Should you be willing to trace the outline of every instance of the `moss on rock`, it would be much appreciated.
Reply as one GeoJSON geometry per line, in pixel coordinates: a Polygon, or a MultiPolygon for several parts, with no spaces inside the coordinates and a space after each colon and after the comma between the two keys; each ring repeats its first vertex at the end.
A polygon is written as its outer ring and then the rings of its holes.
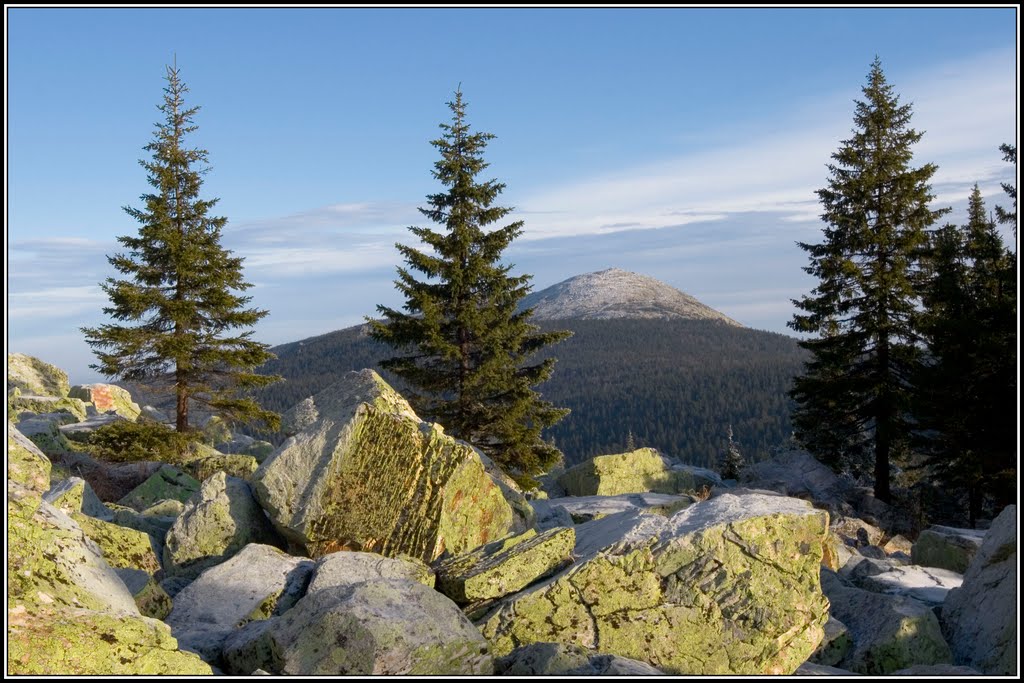
{"type": "Polygon", "coordinates": [[[664,493],[677,493],[695,488],[695,479],[689,472],[673,468],[669,462],[653,448],[641,448],[627,453],[597,456],[567,470],[558,478],[558,482],[571,496],[588,496],[595,495],[612,496],[622,494],[647,492],[664,493]]]}
{"type": "Polygon", "coordinates": [[[152,475],[118,502],[122,505],[138,510],[142,510],[161,500],[171,499],[185,502],[200,489],[200,483],[194,478],[171,465],[164,465],[152,475]]]}
{"type": "Polygon", "coordinates": [[[17,483],[29,490],[41,494],[50,489],[50,482],[51,462],[34,443],[18,431],[14,425],[8,422],[8,444],[7,459],[8,479],[17,483]]]}
{"type": "Polygon", "coordinates": [[[141,407],[133,401],[129,391],[116,385],[100,383],[77,385],[71,388],[68,395],[73,398],[77,398],[93,404],[96,410],[101,413],[113,412],[131,421],[136,421],[141,413],[141,407]]]}
{"type": "Polygon", "coordinates": [[[63,397],[68,396],[70,386],[67,375],[64,371],[37,358],[19,353],[8,353],[7,382],[9,388],[18,388],[21,394],[63,397]]]}

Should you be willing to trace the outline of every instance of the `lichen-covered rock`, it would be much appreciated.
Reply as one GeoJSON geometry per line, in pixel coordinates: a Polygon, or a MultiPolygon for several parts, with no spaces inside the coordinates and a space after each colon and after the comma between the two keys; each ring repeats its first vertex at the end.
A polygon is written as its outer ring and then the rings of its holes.
{"type": "Polygon", "coordinates": [[[835,516],[842,511],[852,511],[845,500],[852,495],[851,483],[837,476],[832,470],[805,451],[791,450],[778,455],[773,459],[751,464],[742,471],[739,482],[745,486],[776,491],[785,495],[811,500],[828,510],[835,516]]]}
{"type": "Polygon", "coordinates": [[[653,448],[641,448],[627,453],[597,456],[567,470],[558,478],[558,482],[570,496],[612,496],[623,494],[648,492],[672,494],[696,490],[705,486],[709,488],[722,482],[717,475],[709,470],[677,465],[653,448]]]}
{"type": "Polygon", "coordinates": [[[198,576],[203,570],[222,562],[250,543],[273,544],[277,537],[272,526],[255,500],[248,484],[243,480],[218,472],[202,483],[199,491],[189,500],[165,537],[163,558],[166,575],[198,576]]]}
{"type": "Polygon", "coordinates": [[[310,592],[291,609],[262,626],[253,628],[270,660],[256,666],[274,673],[293,675],[489,675],[494,672],[486,641],[451,600],[420,583],[406,580],[379,579],[310,592]]]}
{"type": "Polygon", "coordinates": [[[128,569],[115,569],[117,573],[131,593],[140,612],[144,616],[164,620],[170,613],[173,607],[172,599],[160,585],[153,576],[141,571],[128,569]]]}
{"type": "Polygon", "coordinates": [[[51,462],[34,443],[22,434],[14,425],[9,422],[8,427],[7,476],[9,480],[16,482],[30,491],[41,494],[47,491],[50,487],[51,462]]]}
{"type": "Polygon", "coordinates": [[[458,603],[463,604],[503,597],[520,590],[569,564],[575,544],[575,534],[573,528],[555,528],[530,537],[509,547],[481,557],[476,557],[472,554],[452,558],[437,565],[437,589],[458,603]]]}
{"type": "Polygon", "coordinates": [[[535,642],[560,642],[643,661],[669,674],[791,673],[812,654],[822,638],[828,604],[819,588],[819,567],[827,534],[827,514],[802,501],[779,496],[725,493],[667,517],[634,511],[614,515],[575,527],[577,564],[546,581],[506,599],[479,622],[496,656],[504,656],[518,646],[535,642]]]}
{"type": "Polygon", "coordinates": [[[79,399],[73,398],[50,396],[20,395],[8,398],[10,417],[20,418],[25,415],[48,415],[61,416],[57,419],[63,424],[76,422],[86,419],[89,405],[79,399]]]}
{"type": "Polygon", "coordinates": [[[87,481],[79,477],[71,477],[56,484],[42,496],[44,500],[67,514],[80,513],[106,521],[113,521],[113,512],[103,504],[96,495],[87,481]]]}
{"type": "Polygon", "coordinates": [[[217,661],[224,641],[234,630],[249,622],[267,619],[293,605],[303,593],[314,564],[308,559],[292,557],[271,546],[250,544],[228,561],[207,570],[174,596],[172,611],[166,620],[182,648],[200,653],[208,662],[217,661]]]}
{"type": "Polygon", "coordinates": [[[172,499],[187,502],[200,488],[200,482],[177,468],[169,465],[163,465],[146,480],[133,489],[120,500],[119,504],[141,511],[161,500],[172,499]]]}
{"type": "Polygon", "coordinates": [[[373,553],[341,551],[321,557],[316,563],[306,592],[313,592],[333,587],[349,585],[369,580],[386,579],[402,579],[417,582],[431,588],[435,586],[436,576],[429,566],[414,558],[390,558],[373,553]]]}
{"type": "Polygon", "coordinates": [[[534,643],[518,648],[495,662],[495,671],[496,675],[517,676],[578,676],[611,675],[643,676],[664,675],[664,673],[644,662],[616,656],[597,654],[579,646],[560,643],[534,643]]]}
{"type": "Polygon", "coordinates": [[[85,534],[99,546],[103,553],[104,558],[111,567],[135,569],[154,575],[162,569],[154,547],[159,547],[159,542],[143,532],[104,521],[79,513],[72,513],[72,517],[79,525],[85,534]]]}
{"type": "Polygon", "coordinates": [[[8,573],[8,673],[45,675],[184,674],[212,673],[198,658],[177,651],[176,644],[165,624],[142,617],[128,589],[74,520],[41,499],[37,493],[9,480],[7,509],[8,573]]]}
{"type": "Polygon", "coordinates": [[[346,548],[375,552],[388,556],[406,554],[430,562],[447,550],[455,555],[509,534],[515,524],[515,515],[500,489],[486,471],[478,454],[469,446],[446,435],[439,425],[421,422],[404,399],[371,370],[349,373],[339,382],[311,398],[305,427],[290,438],[260,466],[253,477],[256,496],[280,532],[295,546],[315,557],[346,548]]]}
{"type": "Polygon", "coordinates": [[[7,383],[9,392],[13,387],[19,389],[21,394],[62,397],[68,396],[70,386],[67,375],[64,371],[37,358],[19,353],[8,353],[7,383]]]}
{"type": "Polygon", "coordinates": [[[962,586],[950,592],[942,609],[942,622],[943,630],[953,649],[955,663],[968,666],[990,675],[1016,675],[1018,671],[1017,652],[1018,595],[1017,590],[1016,505],[1006,507],[994,520],[964,577],[962,586]]]}
{"type": "Polygon", "coordinates": [[[798,676],[836,676],[847,677],[860,675],[853,672],[835,667],[808,662],[799,666],[793,675],[798,676]]]}
{"type": "Polygon", "coordinates": [[[167,626],[161,622],[151,618],[119,616],[91,610],[68,608],[30,617],[14,608],[8,610],[8,673],[19,675],[46,675],[63,677],[83,675],[102,676],[137,675],[209,675],[213,673],[210,667],[194,654],[180,651],[167,626]]]}
{"type": "MultiPolygon", "coordinates": [[[[113,517],[111,521],[118,525],[143,532],[160,541],[158,556],[162,557],[163,540],[173,524],[176,516],[152,514],[146,513],[151,507],[142,512],[114,503],[109,503],[105,506],[112,512],[113,517]]],[[[157,504],[161,508],[165,507],[165,500],[157,504]]],[[[173,501],[180,505],[180,501],[173,501]]]]}
{"type": "Polygon", "coordinates": [[[19,419],[17,425],[19,431],[28,438],[46,455],[57,457],[73,449],[72,445],[60,430],[61,421],[45,418],[30,418],[28,419],[19,419]]]}
{"type": "Polygon", "coordinates": [[[232,433],[230,428],[226,422],[220,416],[214,415],[208,418],[203,425],[202,430],[203,434],[207,441],[215,447],[223,443],[229,442],[232,438],[232,433]]]}
{"type": "Polygon", "coordinates": [[[949,648],[942,636],[938,621],[932,609],[920,601],[900,596],[877,593],[846,585],[834,574],[822,570],[822,587],[831,604],[831,614],[847,627],[853,640],[853,646],[836,666],[862,674],[883,675],[918,664],[937,664],[950,663],[952,659],[949,648]]]}
{"type": "Polygon", "coordinates": [[[929,567],[942,568],[962,574],[966,572],[983,541],[985,534],[985,530],[963,529],[935,525],[923,530],[912,548],[911,557],[914,564],[929,567]]]}
{"type": "Polygon", "coordinates": [[[77,398],[92,404],[98,413],[107,413],[112,412],[131,421],[137,420],[141,412],[140,406],[132,400],[132,396],[128,390],[113,384],[95,383],[84,385],[77,385],[71,388],[68,395],[73,398],[77,398]]]}
{"type": "Polygon", "coordinates": [[[255,458],[247,455],[229,454],[220,453],[208,447],[196,444],[202,448],[202,455],[190,459],[181,465],[182,469],[199,481],[204,481],[217,472],[223,472],[228,475],[249,481],[259,465],[255,458]]]}
{"type": "Polygon", "coordinates": [[[573,521],[578,524],[629,510],[640,510],[669,515],[687,507],[695,501],[690,495],[665,494],[645,492],[641,493],[614,495],[574,496],[532,501],[537,520],[547,520],[555,515],[553,508],[560,508],[566,511],[573,521]]]}
{"type": "Polygon", "coordinates": [[[858,548],[870,545],[878,545],[884,539],[884,531],[856,517],[837,516],[832,522],[830,528],[837,539],[847,546],[858,548]]]}

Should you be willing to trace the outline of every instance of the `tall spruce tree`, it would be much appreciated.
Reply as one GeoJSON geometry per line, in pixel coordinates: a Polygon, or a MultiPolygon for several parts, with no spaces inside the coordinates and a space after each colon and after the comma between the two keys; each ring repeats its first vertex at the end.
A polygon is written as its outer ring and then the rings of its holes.
{"type": "Polygon", "coordinates": [[[185,146],[185,137],[197,129],[192,120],[200,107],[185,105],[184,96],[188,91],[176,65],[167,67],[163,103],[157,106],[163,115],[154,132],[154,139],[143,148],[152,154],[151,160],[140,160],[155,191],[141,196],[145,208],[123,207],[126,212],[141,224],[138,235],[116,238],[127,251],[107,258],[126,279],[109,278],[100,285],[112,303],[103,312],[120,323],[81,329],[100,362],[90,366],[109,377],[132,382],[160,381],[169,372],[169,383],[176,397],[176,430],[189,431],[189,408],[194,401],[206,405],[230,421],[259,421],[275,429],[279,423],[279,415],[263,409],[243,392],[278,381],[278,377],[259,375],[252,370],[273,357],[267,345],[251,340],[252,331],[239,331],[266,317],[268,311],[245,307],[252,298],[236,294],[252,286],[243,279],[242,259],[220,245],[221,232],[228,219],[209,215],[217,200],[199,198],[209,152],[185,146]]]}
{"type": "Polygon", "coordinates": [[[513,209],[493,204],[506,185],[493,179],[481,183],[475,177],[488,166],[481,155],[493,134],[471,131],[466,119],[466,106],[460,89],[449,104],[453,122],[439,125],[445,134],[431,143],[442,153],[432,174],[447,190],[427,196],[429,207],[419,211],[444,230],[413,226],[409,229],[428,249],[397,244],[408,267],[399,267],[396,285],[406,299],[403,312],[378,305],[384,320],[370,321],[370,336],[408,354],[382,361],[382,367],[395,373],[412,387],[411,401],[420,413],[443,424],[450,433],[477,446],[526,486],[562,456],[558,449],[542,440],[541,431],[562,419],[569,410],[556,408],[531,388],[548,379],[554,367],[554,358],[529,365],[529,358],[544,347],[570,336],[569,332],[542,332],[530,323],[531,309],[518,310],[518,304],[529,291],[531,275],[510,275],[513,266],[500,263],[501,254],[522,231],[522,220],[487,231],[513,209]],[[411,271],[422,273],[427,279],[418,281],[411,271]]]}
{"type": "MultiPolygon", "coordinates": [[[[1017,232],[1017,190],[1015,185],[1008,183],[1001,183],[1001,187],[1012,200],[1012,210],[1007,210],[998,205],[995,208],[996,217],[1000,224],[1010,224],[1015,238],[1016,238],[1017,232]]],[[[1004,160],[1016,166],[1017,160],[1017,146],[1003,143],[999,148],[1003,155],[1004,160]]]]}
{"type": "Polygon", "coordinates": [[[912,373],[917,354],[915,323],[919,257],[930,226],[949,209],[932,210],[929,181],[937,169],[934,163],[912,168],[912,147],[923,135],[910,127],[911,105],[901,105],[876,57],[863,90],[865,100],[856,102],[853,133],[833,155],[828,186],[817,192],[823,207],[824,241],[819,244],[798,243],[810,256],[810,265],[803,269],[820,280],[812,293],[792,302],[801,310],[789,324],[795,331],[815,335],[799,343],[813,354],[802,375],[796,378],[791,395],[797,403],[794,420],[796,438],[813,454],[835,466],[873,461],[874,493],[879,500],[890,501],[890,461],[904,451],[909,431],[908,418],[912,373]]]}

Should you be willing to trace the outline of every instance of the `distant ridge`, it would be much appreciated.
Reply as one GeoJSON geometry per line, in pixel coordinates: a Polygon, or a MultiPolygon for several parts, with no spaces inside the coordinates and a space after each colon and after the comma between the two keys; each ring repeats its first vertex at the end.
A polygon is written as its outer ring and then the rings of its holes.
{"type": "Polygon", "coordinates": [[[525,297],[520,306],[534,308],[533,320],[574,319],[659,319],[716,320],[739,327],[743,325],[702,303],[693,297],[655,278],[615,268],[578,275],[525,297]]]}

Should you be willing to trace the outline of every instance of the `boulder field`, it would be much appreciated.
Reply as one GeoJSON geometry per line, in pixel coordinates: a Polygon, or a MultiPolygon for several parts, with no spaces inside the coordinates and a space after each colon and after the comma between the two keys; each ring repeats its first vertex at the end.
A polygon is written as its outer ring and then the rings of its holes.
{"type": "Polygon", "coordinates": [[[1016,675],[1016,507],[1006,508],[987,532],[933,526],[911,542],[886,525],[893,513],[797,451],[747,470],[738,486],[649,449],[595,458],[549,480],[551,495],[525,494],[477,450],[418,417],[403,397],[370,370],[353,372],[283,416],[287,438],[279,447],[246,454],[254,442],[211,420],[208,441],[234,453],[203,446],[188,463],[107,463],[90,456],[87,436],[96,419],[150,419],[125,390],[100,384],[71,388],[63,371],[31,357],[12,354],[9,359],[8,488],[8,673],[42,675],[541,675],[1016,675]]]}

